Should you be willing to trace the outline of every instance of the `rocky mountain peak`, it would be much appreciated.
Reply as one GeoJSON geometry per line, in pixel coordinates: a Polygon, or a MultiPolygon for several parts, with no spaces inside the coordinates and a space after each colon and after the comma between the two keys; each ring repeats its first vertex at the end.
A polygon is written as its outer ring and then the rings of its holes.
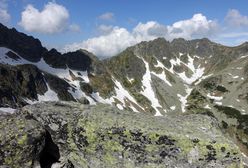
{"type": "Polygon", "coordinates": [[[0,46],[5,47],[6,47],[13,50],[19,54],[19,55],[28,60],[32,62],[38,62],[41,58],[42,54],[48,50],[42,46],[41,43],[38,39],[36,39],[31,36],[27,36],[26,34],[18,32],[15,28],[9,29],[5,26],[0,23],[0,46]]]}

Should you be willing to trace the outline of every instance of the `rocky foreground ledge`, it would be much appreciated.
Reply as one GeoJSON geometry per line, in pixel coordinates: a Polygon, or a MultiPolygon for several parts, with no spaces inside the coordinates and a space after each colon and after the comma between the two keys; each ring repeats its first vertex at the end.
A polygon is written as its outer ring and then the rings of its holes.
{"type": "Polygon", "coordinates": [[[221,133],[214,119],[207,116],[199,115],[189,115],[175,116],[157,117],[126,111],[122,111],[107,105],[99,104],[95,106],[83,105],[78,103],[66,102],[48,102],[27,106],[17,113],[12,115],[0,115],[0,163],[1,167],[22,167],[29,168],[33,167],[37,168],[60,167],[67,168],[88,167],[92,168],[111,167],[157,167],[175,167],[179,168],[196,167],[242,167],[241,153],[236,145],[221,133]]]}

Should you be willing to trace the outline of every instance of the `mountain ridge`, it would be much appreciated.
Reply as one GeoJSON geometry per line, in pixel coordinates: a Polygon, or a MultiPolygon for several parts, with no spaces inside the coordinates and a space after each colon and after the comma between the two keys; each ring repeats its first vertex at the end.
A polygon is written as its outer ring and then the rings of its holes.
{"type": "Polygon", "coordinates": [[[171,116],[195,114],[203,115],[207,115],[215,119],[224,135],[233,140],[244,154],[248,155],[248,123],[246,120],[248,113],[248,43],[244,43],[238,46],[230,47],[215,43],[205,38],[192,40],[176,39],[170,42],[163,38],[159,38],[148,42],[142,42],[128,48],[117,55],[107,59],[102,60],[98,59],[95,55],[85,50],[79,50],[72,52],[62,54],[55,49],[48,50],[43,47],[39,40],[16,31],[0,25],[0,76],[2,80],[0,82],[0,111],[14,112],[13,111],[29,104],[34,104],[45,101],[70,101],[79,102],[92,105],[101,104],[108,104],[122,110],[132,111],[157,116],[171,116]],[[16,39],[12,37],[16,35],[16,39]],[[23,38],[27,40],[19,40],[23,38]]]}

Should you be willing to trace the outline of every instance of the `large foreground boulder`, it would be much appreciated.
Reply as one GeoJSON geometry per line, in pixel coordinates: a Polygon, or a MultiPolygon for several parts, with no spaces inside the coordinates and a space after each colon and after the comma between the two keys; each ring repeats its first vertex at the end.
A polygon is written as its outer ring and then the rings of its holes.
{"type": "Polygon", "coordinates": [[[81,168],[87,167],[94,168],[127,167],[176,167],[180,168],[195,167],[242,167],[241,153],[236,145],[226,137],[224,137],[218,128],[214,119],[207,116],[197,115],[190,115],[157,117],[126,111],[122,111],[107,105],[99,104],[95,106],[85,105],[73,102],[47,102],[24,107],[21,111],[13,115],[5,115],[1,116],[0,129],[0,165],[9,167],[46,168],[54,167],[73,168],[81,168]]]}
{"type": "Polygon", "coordinates": [[[25,168],[34,167],[32,166],[38,165],[42,151],[45,145],[46,133],[45,129],[36,121],[31,118],[32,117],[25,116],[21,114],[16,114],[12,115],[0,115],[0,167],[20,168],[22,167],[25,168]]]}

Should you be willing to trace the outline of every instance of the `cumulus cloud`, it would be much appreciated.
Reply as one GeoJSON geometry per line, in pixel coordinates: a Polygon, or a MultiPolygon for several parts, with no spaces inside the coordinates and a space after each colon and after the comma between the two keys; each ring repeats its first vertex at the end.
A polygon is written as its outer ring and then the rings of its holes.
{"type": "Polygon", "coordinates": [[[190,39],[195,38],[208,37],[214,34],[218,29],[218,23],[215,21],[209,20],[208,21],[206,17],[201,14],[195,14],[191,19],[179,21],[174,23],[172,26],[168,26],[169,33],[169,37],[170,39],[177,38],[181,38],[190,39]]]}
{"type": "Polygon", "coordinates": [[[248,25],[248,16],[241,15],[239,11],[235,9],[230,9],[232,10],[229,10],[225,18],[226,23],[230,26],[235,27],[247,27],[248,25]]]}
{"type": "Polygon", "coordinates": [[[112,31],[109,34],[89,39],[80,43],[76,43],[65,46],[64,50],[65,52],[69,51],[73,51],[81,48],[86,49],[91,52],[99,56],[106,57],[112,56],[114,55],[125,48],[134,44],[135,44],[135,40],[134,38],[125,28],[113,27],[112,31]]]}
{"type": "Polygon", "coordinates": [[[5,0],[0,0],[0,23],[7,24],[10,22],[11,17],[9,13],[8,12],[7,7],[8,9],[7,1],[5,0]]]}
{"type": "Polygon", "coordinates": [[[191,19],[179,21],[171,25],[164,25],[159,23],[155,21],[151,21],[144,23],[139,23],[134,27],[132,31],[128,31],[127,29],[115,26],[116,27],[110,26],[102,25],[98,28],[103,32],[100,36],[89,39],[80,43],[77,43],[66,45],[63,51],[65,52],[70,51],[76,50],[82,48],[94,53],[95,54],[100,57],[109,57],[117,54],[122,51],[128,47],[136,44],[142,41],[147,41],[155,39],[159,37],[163,37],[169,40],[180,37],[188,39],[197,38],[208,37],[214,34],[218,30],[218,25],[216,21],[209,20],[201,14],[195,14],[191,19]]]}
{"type": "Polygon", "coordinates": [[[108,13],[105,13],[101,15],[98,17],[100,20],[109,21],[113,21],[114,19],[114,14],[110,12],[106,12],[108,13]]]}
{"type": "Polygon", "coordinates": [[[65,7],[54,2],[49,2],[49,3],[45,5],[42,11],[40,11],[31,5],[30,4],[26,6],[25,10],[22,12],[21,16],[21,20],[19,23],[20,26],[24,28],[24,30],[31,32],[35,32],[49,34],[57,33],[62,31],[65,30],[68,24],[69,14],[68,10],[65,7]]]}

